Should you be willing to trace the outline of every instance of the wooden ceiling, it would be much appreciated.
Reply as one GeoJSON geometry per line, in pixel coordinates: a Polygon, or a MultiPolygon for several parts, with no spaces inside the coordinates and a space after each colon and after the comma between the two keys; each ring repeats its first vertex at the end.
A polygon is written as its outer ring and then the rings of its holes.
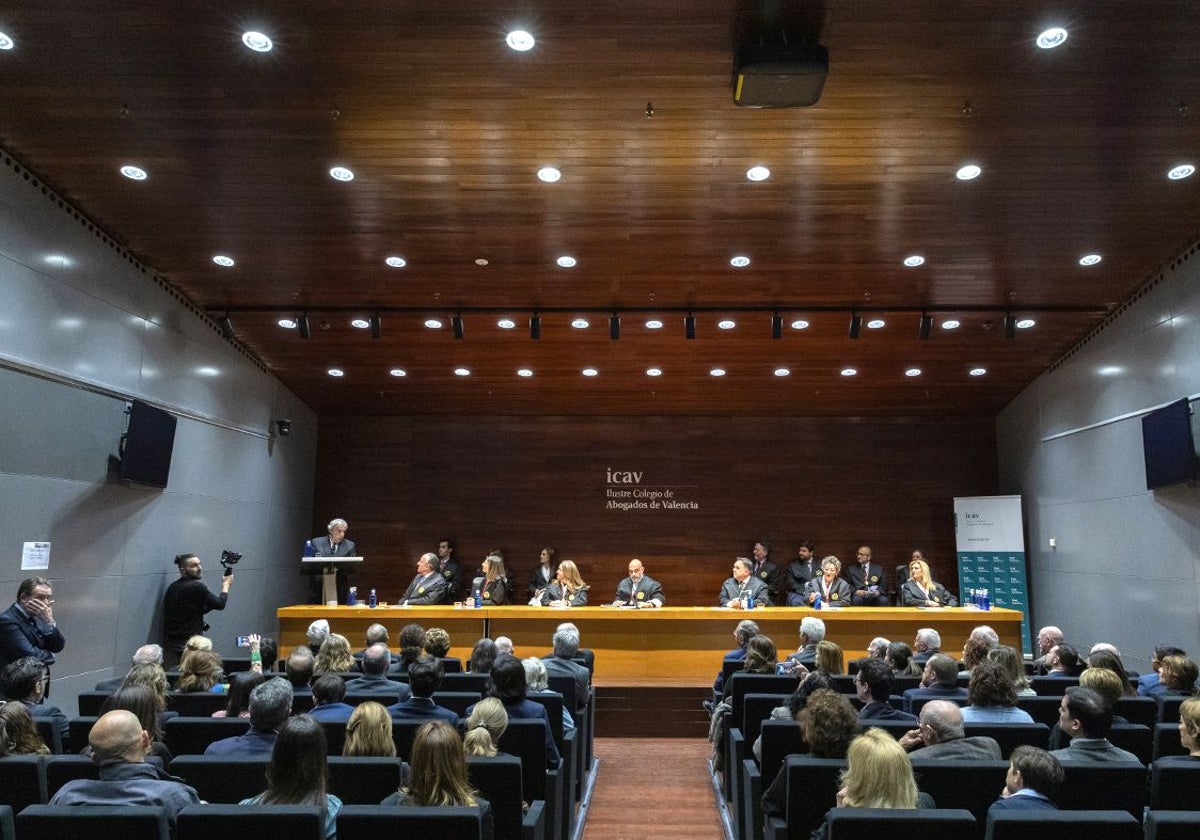
{"type": "Polygon", "coordinates": [[[1200,5],[1193,2],[860,1],[770,4],[787,21],[819,31],[832,64],[823,95],[811,109],[760,110],[735,107],[729,83],[734,42],[759,12],[724,0],[528,0],[192,2],[185,0],[55,0],[0,9],[0,27],[16,44],[0,54],[0,143],[215,318],[229,310],[236,337],[322,414],[993,414],[1197,235],[1200,176],[1169,182],[1168,168],[1200,157],[1200,5]],[[1033,39],[1050,24],[1070,30],[1064,46],[1041,51],[1033,39]],[[504,45],[510,28],[528,29],[538,42],[523,54],[504,45]],[[249,28],[272,36],[272,52],[252,53],[240,40],[249,28]],[[310,316],[311,340],[276,323],[303,310],[310,316]],[[1008,311],[1037,323],[1006,340],[1002,321],[1008,311]],[[887,326],[847,335],[852,311],[887,326]],[[382,338],[349,324],[380,310],[382,338]],[[534,174],[547,164],[562,170],[558,183],[541,183],[534,174]],[[354,181],[340,184],[326,173],[337,164],[353,169],[354,181]],[[120,177],[126,162],[150,172],[142,183],[120,177]],[[935,317],[930,339],[917,338],[924,309],[935,317]],[[955,179],[965,162],[983,167],[975,181],[955,179]],[[620,340],[610,340],[608,317],[621,312],[620,340]],[[541,311],[542,339],[530,340],[532,312],[541,311]],[[449,318],[461,311],[465,337],[455,340],[449,318]],[[747,180],[752,165],[770,167],[768,181],[747,180]],[[696,314],[696,339],[684,337],[687,311],[696,314]],[[781,339],[770,337],[774,311],[784,320],[781,339]],[[1085,269],[1078,258],[1094,251],[1104,260],[1085,269]],[[231,269],[213,264],[216,253],[236,258],[231,269]],[[912,253],[927,259],[918,269],[901,264],[912,253]],[[586,331],[568,325],[579,314],[591,320],[586,331]],[[577,258],[574,269],[555,265],[564,253],[577,258]]]}

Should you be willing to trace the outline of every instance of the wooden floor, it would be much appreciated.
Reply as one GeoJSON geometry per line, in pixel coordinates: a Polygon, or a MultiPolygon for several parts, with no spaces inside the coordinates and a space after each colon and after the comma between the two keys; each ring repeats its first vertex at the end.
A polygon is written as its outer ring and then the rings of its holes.
{"type": "Polygon", "coordinates": [[[710,746],[705,738],[596,738],[595,753],[600,765],[582,840],[653,840],[657,838],[688,838],[692,840],[724,840],[707,768],[710,746]]]}

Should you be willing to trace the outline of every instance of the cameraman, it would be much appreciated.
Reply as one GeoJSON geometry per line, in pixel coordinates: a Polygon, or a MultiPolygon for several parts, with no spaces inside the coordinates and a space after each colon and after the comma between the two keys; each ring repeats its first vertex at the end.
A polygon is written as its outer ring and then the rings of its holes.
{"type": "Polygon", "coordinates": [[[197,555],[189,553],[176,556],[174,560],[181,576],[167,588],[164,598],[164,668],[169,669],[177,667],[186,642],[191,636],[201,634],[209,628],[203,616],[211,610],[224,610],[233,579],[232,570],[228,565],[222,580],[220,595],[213,595],[201,581],[202,571],[201,561],[197,555]]]}

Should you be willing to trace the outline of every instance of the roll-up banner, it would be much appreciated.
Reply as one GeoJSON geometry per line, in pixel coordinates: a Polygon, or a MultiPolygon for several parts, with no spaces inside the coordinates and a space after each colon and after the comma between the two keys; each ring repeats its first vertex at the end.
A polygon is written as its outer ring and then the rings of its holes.
{"type": "Polygon", "coordinates": [[[971,590],[987,589],[991,606],[1011,608],[1022,611],[1022,643],[1024,653],[1032,650],[1029,620],[1028,593],[1021,495],[1005,496],[955,497],[954,504],[957,560],[961,603],[965,606],[971,603],[971,590]]]}

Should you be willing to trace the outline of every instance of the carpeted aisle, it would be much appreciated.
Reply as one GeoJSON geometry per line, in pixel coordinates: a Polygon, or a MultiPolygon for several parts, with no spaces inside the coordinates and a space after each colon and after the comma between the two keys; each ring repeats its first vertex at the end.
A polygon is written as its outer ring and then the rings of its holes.
{"type": "Polygon", "coordinates": [[[693,840],[724,840],[707,769],[710,746],[705,738],[604,738],[595,740],[595,753],[601,763],[582,840],[652,840],[656,838],[689,838],[693,840]]]}

